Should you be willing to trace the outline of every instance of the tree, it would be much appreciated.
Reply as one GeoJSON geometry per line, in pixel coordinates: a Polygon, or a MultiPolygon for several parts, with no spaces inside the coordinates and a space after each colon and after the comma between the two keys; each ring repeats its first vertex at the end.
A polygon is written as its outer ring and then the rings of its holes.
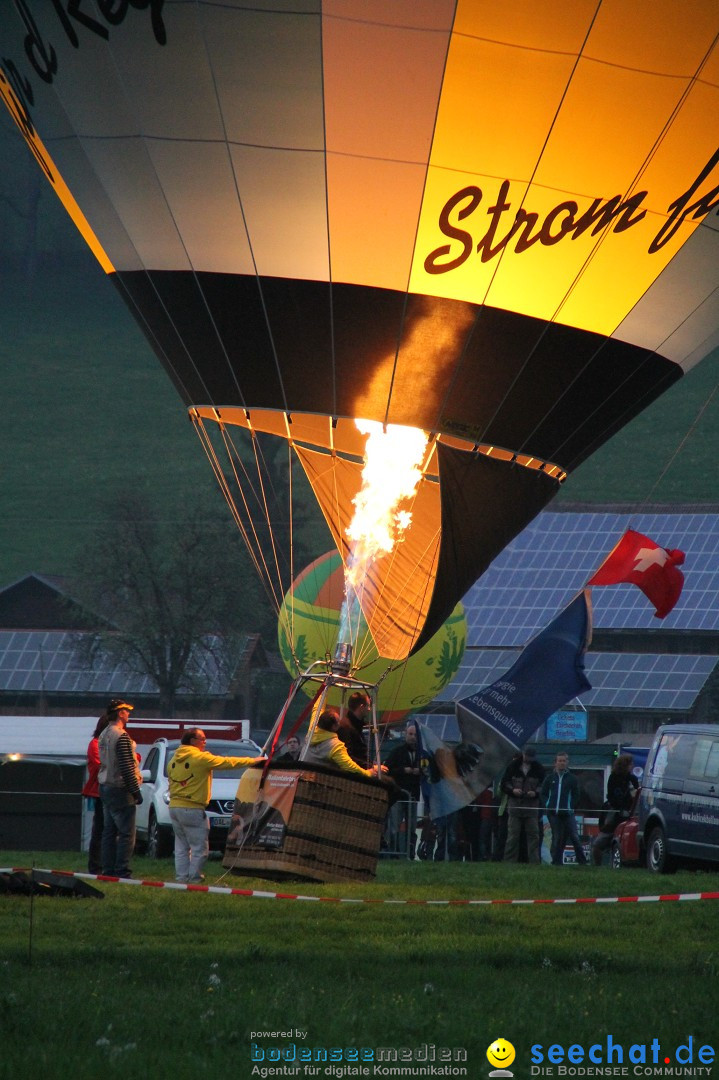
{"type": "Polygon", "coordinates": [[[73,597],[86,609],[95,613],[101,626],[93,635],[78,635],[77,648],[84,662],[94,666],[100,658],[113,660],[135,674],[149,676],[158,686],[161,715],[173,716],[178,692],[206,694],[214,680],[232,677],[243,638],[248,631],[274,633],[275,623],[268,605],[264,604],[239,537],[231,524],[202,508],[193,509],[182,521],[160,522],[144,498],[128,495],[114,501],[105,522],[89,542],[73,577],[73,597]]]}

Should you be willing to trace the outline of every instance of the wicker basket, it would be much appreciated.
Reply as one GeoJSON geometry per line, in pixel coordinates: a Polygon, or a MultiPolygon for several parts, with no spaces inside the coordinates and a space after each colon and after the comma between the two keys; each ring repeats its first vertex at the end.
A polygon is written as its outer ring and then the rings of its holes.
{"type": "Polygon", "coordinates": [[[321,766],[298,764],[272,766],[270,771],[298,773],[296,790],[280,846],[268,847],[247,837],[238,847],[232,840],[231,828],[222,866],[236,873],[277,879],[298,878],[326,882],[349,880],[366,880],[374,877],[388,803],[386,786],[379,782],[321,766]]]}

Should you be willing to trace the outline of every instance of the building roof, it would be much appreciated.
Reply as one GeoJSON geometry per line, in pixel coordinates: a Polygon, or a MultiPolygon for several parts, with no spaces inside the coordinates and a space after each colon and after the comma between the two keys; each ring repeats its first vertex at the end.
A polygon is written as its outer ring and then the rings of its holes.
{"type": "Polygon", "coordinates": [[[31,573],[0,589],[0,629],[51,630],[90,629],[107,624],[103,620],[89,613],[74,600],[68,591],[68,579],[31,573]]]}
{"type": "Polygon", "coordinates": [[[674,610],[663,620],[656,619],[653,607],[635,586],[626,584],[592,589],[595,629],[611,631],[639,629],[649,632],[706,631],[719,633],[719,512],[640,512],[628,507],[624,511],[542,512],[494,561],[463,599],[468,625],[468,644],[479,648],[522,647],[569,603],[630,527],[667,548],[678,548],[685,552],[683,592],[674,610]]]}
{"type": "Polygon", "coordinates": [[[685,552],[683,593],[673,612],[661,621],[654,616],[654,608],[635,585],[591,588],[595,638],[601,643],[601,651],[590,646],[586,659],[586,672],[593,689],[580,698],[584,707],[679,711],[690,710],[719,661],[719,513],[715,508],[694,512],[655,507],[648,511],[614,507],[589,511],[543,512],[503,551],[463,599],[468,625],[467,647],[460,669],[451,684],[443,690],[434,704],[452,703],[494,682],[513,665],[523,647],[569,604],[630,526],[666,548],[678,548],[685,552]]]}
{"type": "MultiPolygon", "coordinates": [[[[157,683],[148,676],[139,675],[107,656],[99,656],[92,667],[80,658],[77,644],[88,635],[74,631],[26,630],[0,630],[0,693],[52,693],[117,695],[154,695],[158,693],[157,683]]],[[[197,681],[203,687],[195,692],[211,696],[225,696],[235,680],[216,659],[214,646],[218,639],[208,634],[205,651],[197,651],[197,681]]],[[[249,635],[241,654],[244,665],[249,664],[257,653],[261,663],[265,654],[256,635],[249,635]]]]}
{"type": "MultiPolygon", "coordinates": [[[[632,708],[686,711],[690,709],[711,674],[719,662],[719,656],[682,653],[674,654],[614,652],[590,652],[585,656],[585,668],[592,690],[582,694],[581,700],[584,707],[632,708]]],[[[467,649],[454,681],[442,691],[437,700],[455,702],[498,680],[516,662],[520,649],[467,649]]]]}

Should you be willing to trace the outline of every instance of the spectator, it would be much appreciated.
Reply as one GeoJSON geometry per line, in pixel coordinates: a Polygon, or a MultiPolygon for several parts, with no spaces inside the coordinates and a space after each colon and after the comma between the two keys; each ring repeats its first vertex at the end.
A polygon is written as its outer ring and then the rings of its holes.
{"type": "Polygon", "coordinates": [[[304,760],[306,764],[320,764],[327,765],[348,773],[370,777],[376,777],[376,768],[368,769],[357,764],[350,755],[346,746],[337,735],[340,723],[337,711],[333,708],[327,708],[320,714],[315,731],[312,736],[309,749],[304,760]]]}
{"type": "Polygon", "coordinates": [[[553,865],[563,865],[563,856],[565,847],[568,841],[572,844],[578,865],[587,865],[587,860],[578,836],[576,820],[574,812],[578,799],[578,781],[568,768],[569,759],[567,753],[561,752],[556,755],[553,771],[545,777],[541,790],[541,801],[546,808],[552,834],[551,853],[551,861],[553,865]]]}
{"type": "MultiPolygon", "coordinates": [[[[493,780],[493,801],[496,813],[496,833],[493,851],[493,861],[503,861],[506,845],[508,826],[508,795],[502,791],[502,783],[504,772],[493,780]]],[[[522,753],[515,754],[510,764],[521,761],[522,753]]]]}
{"type": "Polygon", "coordinates": [[[277,764],[297,762],[299,759],[301,746],[299,738],[293,735],[288,738],[284,745],[284,752],[273,761],[277,764]]]}
{"type": "Polygon", "coordinates": [[[170,796],[169,811],[175,837],[175,873],[177,882],[196,884],[205,880],[202,871],[209,853],[209,823],[205,809],[210,800],[213,769],[220,768],[232,770],[265,763],[266,757],[222,757],[206,752],[206,735],[200,728],[192,728],[185,733],[168,766],[169,792],[170,796]]]}
{"type": "Polygon", "coordinates": [[[527,861],[531,863],[539,861],[539,828],[538,823],[539,793],[544,777],[544,770],[536,760],[536,750],[532,747],[526,747],[519,758],[514,758],[505,771],[501,785],[502,791],[508,796],[508,829],[504,857],[504,861],[519,862],[520,840],[523,827],[526,836],[527,854],[527,861]]]}
{"type": "Polygon", "coordinates": [[[104,712],[98,720],[94,732],[87,749],[87,764],[88,774],[86,782],[82,790],[82,794],[87,800],[87,809],[93,813],[88,855],[88,872],[92,874],[98,874],[102,872],[102,839],[104,823],[103,806],[100,796],[98,777],[100,766],[99,737],[109,723],[108,713],[104,712]]]}
{"type": "Polygon", "coordinates": [[[459,812],[455,811],[434,819],[434,824],[436,831],[436,845],[433,857],[434,861],[460,861],[461,857],[459,845],[458,829],[459,821],[459,812]]]}
{"type": "Polygon", "coordinates": [[[399,797],[390,807],[388,817],[388,847],[392,854],[408,854],[412,860],[415,856],[417,821],[417,808],[420,796],[420,768],[417,727],[415,721],[409,721],[405,727],[404,744],[392,750],[388,756],[385,763],[389,776],[400,788],[399,797]]]}
{"type": "Polygon", "coordinates": [[[126,726],[132,706],[120,698],[111,700],[106,713],[108,722],[98,739],[100,762],[98,776],[100,796],[103,804],[103,829],[101,850],[103,875],[131,878],[130,860],[134,851],[136,806],[143,802],[140,790],[141,778],[134,742],[126,731],[126,726]]]}
{"type": "Polygon", "coordinates": [[[467,857],[470,862],[488,862],[492,857],[492,844],[494,828],[494,811],[492,790],[489,786],[468,805],[460,811],[462,823],[462,829],[467,850],[467,857]]]}
{"type": "Polygon", "coordinates": [[[360,768],[367,769],[369,762],[367,741],[364,732],[365,719],[371,707],[370,697],[365,693],[358,690],[349,696],[347,706],[347,713],[340,719],[337,734],[339,739],[345,746],[349,756],[360,768]]]}
{"type": "Polygon", "coordinates": [[[606,816],[599,832],[592,845],[592,858],[594,865],[601,866],[604,851],[611,847],[614,831],[619,823],[630,816],[639,787],[639,783],[632,771],[634,758],[629,754],[622,754],[616,759],[607,782],[607,798],[608,806],[606,816]]]}

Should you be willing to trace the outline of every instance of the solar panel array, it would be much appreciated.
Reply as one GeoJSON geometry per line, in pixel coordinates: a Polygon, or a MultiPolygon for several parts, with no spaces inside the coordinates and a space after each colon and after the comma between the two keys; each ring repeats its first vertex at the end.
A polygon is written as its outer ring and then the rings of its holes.
{"type": "MultiPolygon", "coordinates": [[[[99,658],[91,669],[78,655],[77,644],[79,635],[75,632],[53,631],[0,631],[0,692],[86,693],[136,695],[158,693],[158,687],[153,679],[132,672],[106,655],[99,658]]],[[[227,691],[228,680],[219,671],[210,651],[201,658],[198,680],[204,694],[221,695],[227,691]]]]}
{"type": "Polygon", "coordinates": [[[584,585],[630,526],[665,548],[679,548],[686,554],[684,590],[674,611],[662,621],[654,617],[654,607],[635,585],[593,587],[594,626],[598,629],[694,630],[719,631],[719,514],[658,514],[542,512],[497,558],[464,598],[468,627],[468,644],[478,647],[522,646],[560,611],[584,585]]]}
{"type": "MultiPolygon", "coordinates": [[[[664,620],[655,619],[652,605],[634,585],[592,588],[595,629],[611,630],[719,631],[719,514],[643,514],[543,512],[504,550],[464,598],[468,627],[468,648],[457,676],[436,701],[450,705],[496,680],[513,665],[522,647],[569,603],[629,527],[648,536],[666,548],[680,548],[686,553],[684,590],[675,610],[664,620]]],[[[77,657],[77,633],[58,631],[6,631],[0,631],[0,692],[22,692],[124,694],[156,694],[158,689],[154,680],[133,673],[105,656],[91,669],[77,657]]],[[[587,653],[586,670],[593,689],[581,698],[585,706],[674,710],[689,710],[719,660],[716,655],[637,653],[587,653]]],[[[203,659],[203,692],[215,695],[227,692],[228,682],[209,651],[203,659]]],[[[449,716],[440,723],[454,722],[449,716]]]]}
{"type": "Polygon", "coordinates": [[[458,723],[455,714],[437,714],[413,713],[412,719],[421,724],[427,727],[439,738],[446,742],[457,742],[461,741],[461,736],[458,723]]]}
{"type": "MultiPolygon", "coordinates": [[[[670,710],[686,710],[690,708],[719,660],[719,656],[690,654],[657,654],[614,652],[589,652],[586,656],[585,670],[593,689],[580,697],[584,707],[640,708],[670,710]]],[[[519,654],[519,650],[494,650],[468,649],[457,676],[441,695],[442,702],[455,702],[496,681],[512,666],[519,654]]]]}

